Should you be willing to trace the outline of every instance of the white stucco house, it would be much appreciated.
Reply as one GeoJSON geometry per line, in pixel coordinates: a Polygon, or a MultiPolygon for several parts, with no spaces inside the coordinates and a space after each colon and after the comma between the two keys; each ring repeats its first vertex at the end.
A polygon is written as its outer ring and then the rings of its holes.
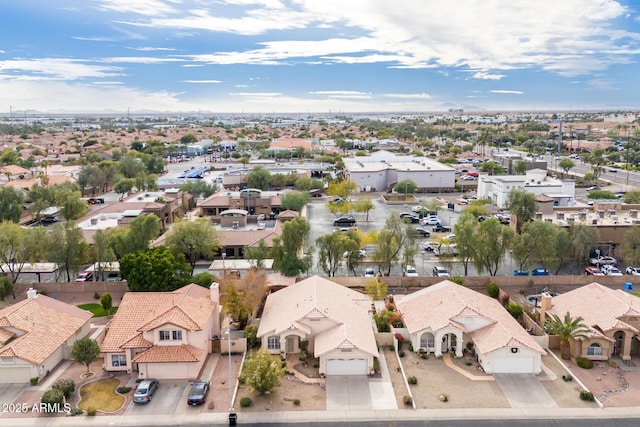
{"type": "Polygon", "coordinates": [[[374,358],[379,356],[372,326],[371,311],[371,299],[367,296],[319,276],[313,276],[270,294],[267,298],[257,334],[262,343],[262,348],[273,354],[295,354],[301,352],[301,342],[306,342],[309,354],[319,358],[319,373],[327,375],[368,375],[374,371],[374,358]]]}
{"type": "Polygon", "coordinates": [[[522,188],[538,196],[546,196],[554,199],[554,206],[575,206],[575,180],[551,178],[547,176],[547,171],[540,169],[531,169],[524,175],[489,175],[485,173],[481,173],[478,178],[477,197],[484,199],[490,199],[495,206],[501,209],[505,209],[507,204],[508,195],[513,189],[522,188]]]}
{"type": "Polygon", "coordinates": [[[541,355],[547,355],[545,351],[502,306],[497,300],[450,281],[446,280],[409,295],[395,297],[396,306],[402,317],[415,352],[421,349],[437,356],[447,353],[452,353],[461,358],[468,342],[474,351],[478,362],[486,373],[532,373],[536,374],[541,372],[541,355]]]}
{"type": "Polygon", "coordinates": [[[104,355],[104,367],[106,371],[115,372],[121,371],[136,372],[139,379],[149,378],[166,379],[197,379],[208,355],[212,350],[212,340],[220,335],[219,304],[219,283],[213,283],[209,289],[193,284],[187,285],[172,292],[129,292],[125,294],[116,313],[108,326],[101,350],[104,355]]]}
{"type": "Polygon", "coordinates": [[[0,310],[0,383],[29,383],[31,378],[42,378],[62,361],[68,359],[75,341],[85,337],[90,333],[90,321],[93,316],[91,312],[80,309],[74,306],[38,293],[34,288],[27,291],[27,299],[0,310]]]}

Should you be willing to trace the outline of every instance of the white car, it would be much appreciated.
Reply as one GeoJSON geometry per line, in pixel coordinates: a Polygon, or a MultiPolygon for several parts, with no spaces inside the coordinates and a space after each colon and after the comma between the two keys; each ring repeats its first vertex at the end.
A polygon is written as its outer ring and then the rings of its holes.
{"type": "Polygon", "coordinates": [[[417,271],[414,266],[408,265],[407,265],[403,271],[403,275],[409,277],[419,277],[419,275],[417,271]]]}
{"type": "Polygon", "coordinates": [[[470,176],[471,175],[466,175],[462,177],[461,180],[469,181],[476,180],[476,177],[470,176]]]}
{"type": "Polygon", "coordinates": [[[601,256],[599,257],[591,258],[590,260],[590,264],[598,266],[611,265],[615,266],[617,264],[617,260],[615,258],[608,256],[601,256]]]}
{"type": "Polygon", "coordinates": [[[370,277],[368,278],[374,277],[376,276],[374,268],[370,267],[369,267],[365,269],[364,277],[370,277]]]}
{"type": "Polygon", "coordinates": [[[431,217],[427,217],[422,220],[422,225],[430,225],[432,226],[441,224],[441,220],[439,217],[429,216],[431,217]]]}
{"type": "Polygon", "coordinates": [[[434,277],[449,277],[450,275],[447,269],[441,266],[434,266],[432,271],[434,277]]]}
{"type": "Polygon", "coordinates": [[[438,245],[432,242],[424,242],[423,245],[423,249],[426,251],[430,252],[434,252],[436,249],[438,245]]]}
{"type": "Polygon", "coordinates": [[[617,268],[616,267],[608,266],[606,267],[608,267],[605,272],[605,275],[612,276],[623,276],[622,272],[617,268]]]}
{"type": "Polygon", "coordinates": [[[625,271],[627,273],[625,274],[631,275],[640,276],[640,267],[627,267],[625,271]]]}

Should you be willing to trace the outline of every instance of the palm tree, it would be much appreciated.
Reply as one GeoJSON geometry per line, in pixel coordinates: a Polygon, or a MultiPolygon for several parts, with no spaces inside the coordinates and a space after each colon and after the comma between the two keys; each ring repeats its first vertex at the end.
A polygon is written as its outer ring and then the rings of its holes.
{"type": "Polygon", "coordinates": [[[582,338],[589,339],[589,327],[582,323],[583,319],[582,317],[572,318],[569,312],[564,315],[564,320],[560,319],[558,315],[553,315],[545,320],[545,329],[548,334],[558,335],[560,339],[560,350],[561,358],[565,360],[571,360],[570,347],[570,339],[582,338]]]}

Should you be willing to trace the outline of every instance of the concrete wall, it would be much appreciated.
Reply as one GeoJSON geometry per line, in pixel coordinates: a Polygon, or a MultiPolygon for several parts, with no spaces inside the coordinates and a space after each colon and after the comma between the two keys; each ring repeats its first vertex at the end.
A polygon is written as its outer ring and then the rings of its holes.
{"type": "Polygon", "coordinates": [[[128,284],[125,280],[120,282],[63,282],[33,283],[28,285],[25,289],[32,287],[37,290],[46,292],[48,296],[53,297],[53,293],[78,292],[88,292],[92,293],[96,292],[100,294],[107,292],[111,293],[128,291],[128,284]]]}

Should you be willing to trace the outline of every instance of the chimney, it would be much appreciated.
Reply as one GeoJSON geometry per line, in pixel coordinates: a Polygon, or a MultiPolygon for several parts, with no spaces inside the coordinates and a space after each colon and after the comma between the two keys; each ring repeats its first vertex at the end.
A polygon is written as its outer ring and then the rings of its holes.
{"type": "Polygon", "coordinates": [[[217,282],[213,282],[210,287],[210,299],[217,304],[219,303],[220,295],[220,290],[219,283],[217,282]]]}
{"type": "Polygon", "coordinates": [[[26,293],[27,293],[27,297],[29,300],[34,299],[37,297],[37,290],[33,289],[34,288],[29,288],[26,293]]]}
{"type": "Polygon", "coordinates": [[[544,327],[546,315],[547,310],[551,309],[553,306],[552,301],[552,297],[548,292],[544,292],[541,297],[540,310],[540,322],[542,327],[544,327]]]}

